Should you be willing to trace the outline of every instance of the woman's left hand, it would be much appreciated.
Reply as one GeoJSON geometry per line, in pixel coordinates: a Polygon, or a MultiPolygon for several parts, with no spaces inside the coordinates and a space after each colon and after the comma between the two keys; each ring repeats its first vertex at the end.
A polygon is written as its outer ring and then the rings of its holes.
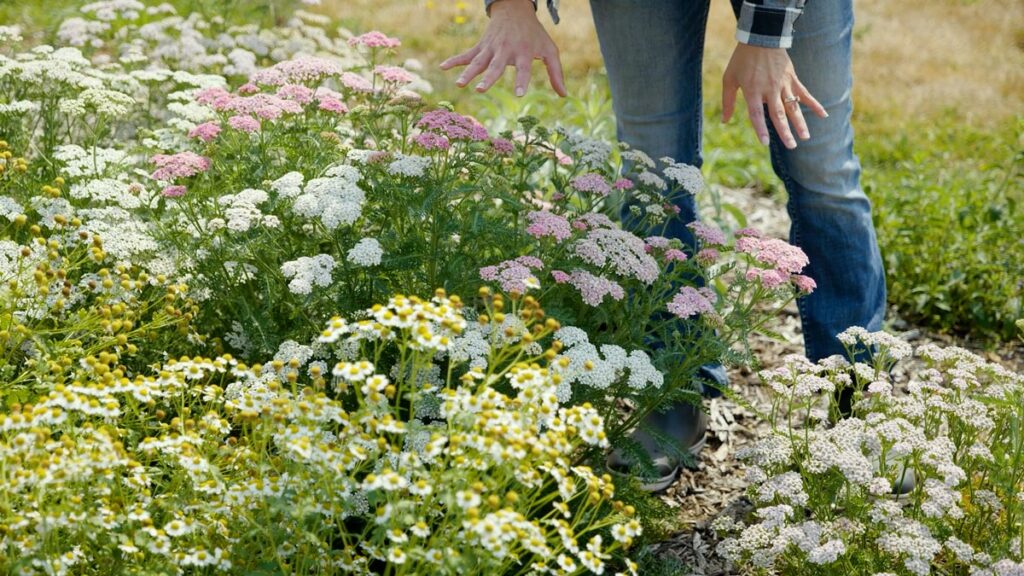
{"type": "Polygon", "coordinates": [[[799,80],[786,50],[782,48],[765,48],[739,43],[736,48],[723,76],[722,122],[728,122],[734,112],[737,90],[742,90],[748,109],[749,117],[761,143],[765,145],[769,144],[769,136],[764,114],[764,105],[766,105],[776,130],[785,146],[790,149],[797,147],[793,132],[802,140],[810,139],[810,135],[800,107],[801,102],[818,116],[824,118],[828,116],[827,112],[799,80]]]}

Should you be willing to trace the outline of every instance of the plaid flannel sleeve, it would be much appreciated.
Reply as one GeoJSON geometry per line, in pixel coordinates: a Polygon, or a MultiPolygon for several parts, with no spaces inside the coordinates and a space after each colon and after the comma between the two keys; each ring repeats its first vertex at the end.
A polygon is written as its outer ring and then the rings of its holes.
{"type": "Polygon", "coordinates": [[[792,47],[794,23],[802,13],[806,0],[743,0],[738,12],[738,20],[736,38],[739,42],[749,45],[772,48],[788,48],[792,47]]]}
{"type": "MultiPolygon", "coordinates": [[[[559,22],[559,15],[558,10],[559,0],[547,0],[547,6],[553,22],[556,24],[559,22]]],[[[484,4],[486,12],[489,14],[490,7],[496,0],[484,0],[484,4]]],[[[531,0],[533,3],[536,10],[537,5],[537,0],[531,0]]]]}

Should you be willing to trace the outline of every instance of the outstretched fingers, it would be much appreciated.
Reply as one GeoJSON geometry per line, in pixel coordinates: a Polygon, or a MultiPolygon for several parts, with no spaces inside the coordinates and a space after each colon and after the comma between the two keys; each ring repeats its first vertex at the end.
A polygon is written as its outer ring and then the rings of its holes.
{"type": "Polygon", "coordinates": [[[481,51],[476,55],[456,81],[456,85],[460,87],[465,87],[471,81],[487,69],[493,58],[493,54],[489,51],[481,51]]]}
{"type": "Polygon", "coordinates": [[[454,67],[467,65],[476,57],[481,50],[479,44],[474,46],[470,49],[460,54],[458,54],[447,59],[440,64],[440,68],[443,70],[448,70],[454,67]]]}
{"type": "Polygon", "coordinates": [[[567,96],[567,91],[565,85],[563,72],[559,54],[557,48],[552,45],[551,47],[541,58],[544,63],[548,73],[549,81],[552,87],[559,96],[563,97],[567,96]]]}
{"type": "Polygon", "coordinates": [[[763,97],[759,94],[749,94],[744,93],[744,97],[747,104],[748,116],[761,144],[768,145],[770,140],[764,113],[763,97]]]}
{"type": "Polygon", "coordinates": [[[794,149],[797,145],[796,141],[790,129],[789,118],[786,107],[779,94],[770,98],[767,103],[770,116],[776,131],[785,147],[789,149],[794,149]]]}

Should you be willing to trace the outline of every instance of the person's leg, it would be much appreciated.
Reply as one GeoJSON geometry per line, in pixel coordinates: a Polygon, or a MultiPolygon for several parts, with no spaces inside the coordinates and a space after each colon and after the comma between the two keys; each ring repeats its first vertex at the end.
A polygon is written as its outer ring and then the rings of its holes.
{"type": "Polygon", "coordinates": [[[880,330],[885,310],[886,292],[883,266],[872,221],[870,203],[860,185],[860,163],[853,151],[851,58],[853,15],[852,0],[816,0],[807,3],[803,15],[797,20],[793,45],[789,51],[797,76],[827,110],[828,118],[819,118],[803,108],[811,139],[799,142],[795,150],[786,150],[773,129],[771,143],[772,163],[789,194],[788,209],[792,219],[790,239],[807,253],[810,262],[806,272],[818,284],[814,293],[798,300],[802,322],[807,356],[813,361],[835,354],[844,354],[844,348],[835,336],[850,326],[862,326],[869,330],[880,330]]]}
{"type": "MultiPolygon", "coordinates": [[[[592,11],[611,90],[619,140],[657,160],[666,156],[697,167],[701,167],[702,79],[702,61],[705,32],[710,0],[591,0],[592,11]]],[[[685,225],[697,218],[693,196],[686,194],[676,200],[680,210],[679,218],[672,220],[665,233],[667,237],[679,239],[695,252],[698,248],[696,239],[685,225]]],[[[727,384],[726,371],[719,363],[702,367],[700,376],[719,388],[727,384]]],[[[717,395],[717,389],[707,387],[708,395],[717,395]]],[[[624,211],[623,220],[628,226],[628,211],[624,211]]]]}
{"type": "MultiPolygon", "coordinates": [[[[697,166],[701,166],[701,74],[704,34],[710,0],[590,0],[611,90],[619,140],[657,160],[665,156],[697,166]]],[[[654,412],[645,419],[645,425],[681,443],[674,451],[697,450],[703,445],[704,418],[700,408],[688,404],[670,407],[666,412],[654,412]]],[[[641,429],[632,436],[651,456],[661,476],[645,486],[650,490],[660,490],[671,484],[678,473],[680,460],[641,429]]],[[[685,224],[697,218],[692,196],[685,195],[680,201],[680,217],[665,232],[666,236],[678,238],[695,251],[698,243],[685,224]]],[[[702,366],[700,377],[722,388],[726,383],[725,370],[719,365],[702,366]]],[[[608,459],[612,468],[629,467],[630,461],[617,451],[608,459]]],[[[624,226],[631,226],[628,210],[623,215],[624,226]]],[[[633,230],[639,234],[647,234],[645,230],[633,230]]]]}

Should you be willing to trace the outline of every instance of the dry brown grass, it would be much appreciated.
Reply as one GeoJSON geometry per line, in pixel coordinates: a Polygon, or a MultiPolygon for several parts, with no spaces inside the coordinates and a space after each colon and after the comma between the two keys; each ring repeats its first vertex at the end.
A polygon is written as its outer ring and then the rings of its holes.
{"type": "MultiPolygon", "coordinates": [[[[1006,121],[1009,117],[1024,114],[1024,2],[1013,0],[858,0],[855,39],[856,102],[860,111],[876,116],[893,114],[898,121],[910,117],[920,118],[952,109],[961,110],[965,121],[981,124],[1006,121]]],[[[408,47],[429,67],[473,43],[487,23],[477,0],[326,0],[324,11],[365,28],[377,28],[402,37],[408,47]],[[464,23],[454,23],[458,16],[465,18],[464,23]]],[[[587,0],[562,0],[563,23],[555,27],[543,18],[561,50],[570,81],[599,70],[602,65],[587,0]]],[[[720,74],[732,50],[735,21],[726,0],[713,0],[707,40],[705,63],[709,87],[720,74]]],[[[440,82],[455,77],[438,75],[434,79],[440,82]]]]}

